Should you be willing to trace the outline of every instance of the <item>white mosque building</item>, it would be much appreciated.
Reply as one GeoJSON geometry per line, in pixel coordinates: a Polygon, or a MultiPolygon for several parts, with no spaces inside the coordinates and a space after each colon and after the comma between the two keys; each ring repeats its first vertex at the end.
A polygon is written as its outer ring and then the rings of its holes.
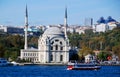
{"type": "Polygon", "coordinates": [[[58,27],[51,27],[47,29],[46,30],[39,38],[38,41],[38,49],[29,49],[27,45],[27,36],[28,20],[27,7],[26,5],[26,9],[25,24],[25,42],[24,49],[21,49],[20,56],[21,59],[27,60],[31,61],[35,63],[67,63],[69,60],[69,40],[67,36],[66,29],[67,31],[66,27],[67,29],[66,25],[67,27],[67,7],[65,10],[64,26],[64,32],[62,32],[62,30],[58,27]]]}
{"type": "Polygon", "coordinates": [[[112,30],[118,26],[118,22],[110,16],[109,15],[107,19],[104,19],[104,17],[100,17],[100,18],[97,22],[97,24],[93,25],[93,29],[96,30],[93,32],[105,32],[109,30],[112,30]]]}

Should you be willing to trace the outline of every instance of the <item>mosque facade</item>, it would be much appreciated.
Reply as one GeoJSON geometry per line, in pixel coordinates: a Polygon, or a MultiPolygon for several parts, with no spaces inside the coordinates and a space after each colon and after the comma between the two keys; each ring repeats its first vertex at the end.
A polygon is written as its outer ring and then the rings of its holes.
{"type": "Polygon", "coordinates": [[[38,41],[38,49],[29,49],[27,46],[27,35],[28,19],[27,8],[26,6],[26,10],[25,25],[25,44],[24,49],[21,49],[20,54],[20,58],[26,60],[28,60],[35,63],[67,63],[69,60],[69,40],[67,36],[66,29],[67,31],[66,27],[67,29],[66,25],[67,27],[67,7],[65,10],[64,26],[64,32],[58,27],[51,27],[47,29],[46,30],[39,38],[38,41]]]}

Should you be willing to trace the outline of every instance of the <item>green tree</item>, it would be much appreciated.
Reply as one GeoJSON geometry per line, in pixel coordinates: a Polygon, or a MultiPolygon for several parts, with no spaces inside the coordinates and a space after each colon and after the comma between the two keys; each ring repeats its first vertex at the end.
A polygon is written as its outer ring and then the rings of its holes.
{"type": "Polygon", "coordinates": [[[4,57],[7,59],[10,58],[10,51],[6,50],[4,53],[4,57]]]}
{"type": "Polygon", "coordinates": [[[102,51],[98,54],[98,59],[104,61],[106,61],[108,56],[111,56],[111,53],[110,52],[102,51]]]}
{"type": "Polygon", "coordinates": [[[81,38],[79,34],[77,33],[73,33],[75,34],[69,34],[68,38],[69,38],[70,43],[71,47],[80,47],[80,40],[81,38]]]}
{"type": "Polygon", "coordinates": [[[119,58],[120,60],[120,45],[116,45],[118,46],[114,46],[112,49],[113,54],[117,55],[119,58]]]}
{"type": "Polygon", "coordinates": [[[3,47],[0,43],[0,57],[4,57],[4,50],[5,52],[4,45],[3,47]]]}
{"type": "Polygon", "coordinates": [[[89,54],[93,54],[92,48],[91,50],[89,47],[82,47],[81,51],[80,49],[78,53],[79,57],[81,57],[85,56],[89,54]]]}

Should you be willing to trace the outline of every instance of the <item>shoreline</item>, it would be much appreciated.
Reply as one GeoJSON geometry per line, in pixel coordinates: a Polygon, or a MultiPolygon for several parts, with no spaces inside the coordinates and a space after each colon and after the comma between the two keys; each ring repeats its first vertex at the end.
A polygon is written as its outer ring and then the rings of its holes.
{"type": "Polygon", "coordinates": [[[96,65],[105,66],[120,66],[120,64],[98,64],[96,65]]]}
{"type": "Polygon", "coordinates": [[[36,65],[49,66],[63,66],[68,64],[62,63],[19,63],[18,65],[22,66],[27,65],[36,65]]]}
{"type": "MultiPolygon", "coordinates": [[[[36,65],[49,66],[67,66],[67,63],[20,63],[17,65],[21,66],[30,65],[36,65]]],[[[120,64],[98,64],[96,65],[105,66],[120,66],[120,64]]]]}

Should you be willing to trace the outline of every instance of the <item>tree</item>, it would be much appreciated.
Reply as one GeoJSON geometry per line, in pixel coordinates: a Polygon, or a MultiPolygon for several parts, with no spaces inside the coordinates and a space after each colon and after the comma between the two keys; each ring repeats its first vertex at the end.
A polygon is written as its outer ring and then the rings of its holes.
{"type": "Polygon", "coordinates": [[[4,45],[3,47],[0,43],[0,57],[4,57],[4,50],[5,52],[4,45]]]}
{"type": "Polygon", "coordinates": [[[70,58],[70,60],[76,60],[76,62],[79,58],[78,54],[72,54],[70,58]]]}
{"type": "Polygon", "coordinates": [[[81,51],[80,49],[78,53],[79,57],[81,57],[85,56],[89,54],[93,54],[92,49],[91,49],[88,47],[82,47],[81,51]]]}
{"type": "Polygon", "coordinates": [[[120,45],[116,45],[118,46],[114,46],[112,49],[113,54],[117,55],[119,58],[120,60],[120,45]]]}
{"type": "Polygon", "coordinates": [[[29,41],[28,42],[30,47],[32,47],[37,48],[38,44],[38,37],[29,37],[29,41]]]}
{"type": "Polygon", "coordinates": [[[10,56],[10,53],[7,49],[4,53],[4,56],[7,60],[10,56]]]}
{"type": "Polygon", "coordinates": [[[105,51],[101,51],[97,56],[99,60],[104,61],[106,61],[108,56],[111,56],[111,53],[105,51]]]}
{"type": "Polygon", "coordinates": [[[80,47],[80,40],[81,38],[79,34],[77,33],[73,33],[75,34],[69,34],[68,39],[69,37],[71,47],[80,47]]]}

